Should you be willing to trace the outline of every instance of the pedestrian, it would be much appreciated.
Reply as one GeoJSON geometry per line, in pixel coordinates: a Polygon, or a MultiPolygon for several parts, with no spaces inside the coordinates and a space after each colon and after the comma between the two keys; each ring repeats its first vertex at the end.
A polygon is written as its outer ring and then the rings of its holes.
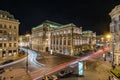
{"type": "Polygon", "coordinates": [[[111,80],[111,77],[109,75],[108,80],[111,80]]]}
{"type": "Polygon", "coordinates": [[[110,80],[115,80],[113,76],[112,75],[110,80]]]}
{"type": "Polygon", "coordinates": [[[6,80],[6,77],[3,77],[3,80],[6,80]]]}
{"type": "Polygon", "coordinates": [[[0,80],[2,80],[2,76],[0,76],[0,80]]]}

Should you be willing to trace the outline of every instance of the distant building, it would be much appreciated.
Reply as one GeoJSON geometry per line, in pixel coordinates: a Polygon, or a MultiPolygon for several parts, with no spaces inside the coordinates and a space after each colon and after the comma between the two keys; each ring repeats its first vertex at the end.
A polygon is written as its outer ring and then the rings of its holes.
{"type": "Polygon", "coordinates": [[[82,34],[82,42],[83,48],[81,49],[86,50],[91,49],[92,50],[96,48],[96,32],[91,31],[89,30],[85,30],[87,31],[83,31],[82,34]]]}
{"type": "Polygon", "coordinates": [[[0,58],[3,57],[1,58],[6,58],[12,56],[16,56],[18,52],[18,40],[19,30],[19,26],[20,22],[14,18],[14,16],[9,13],[10,12],[0,10],[0,58]]]}
{"type": "Polygon", "coordinates": [[[40,25],[36,27],[32,28],[32,49],[39,51],[45,52],[50,51],[59,53],[69,55],[74,55],[75,51],[77,55],[78,50],[79,52],[80,50],[81,49],[76,47],[82,45],[81,42],[82,44],[81,40],[82,42],[82,29],[81,27],[79,28],[75,26],[75,25],[71,23],[71,24],[64,25],[60,24],[50,21],[47,20],[40,25]]]}
{"type": "MultiPolygon", "coordinates": [[[[68,55],[72,55],[70,56],[78,54],[81,50],[82,52],[82,27],[79,27],[79,28],[75,25],[72,23],[65,25],[60,24],[50,21],[47,20],[45,21],[41,24],[36,27],[32,28],[32,33],[31,37],[32,41],[31,39],[32,43],[31,41],[32,49],[33,49],[37,51],[46,52],[50,52],[50,53],[54,52],[63,54],[68,55]]],[[[87,42],[86,44],[88,44],[87,42]]]]}
{"type": "MultiPolygon", "coordinates": [[[[25,35],[21,35],[19,36],[19,44],[18,45],[19,45],[19,47],[29,47],[30,48],[30,41],[29,41],[30,39],[27,38],[25,35]]],[[[30,37],[29,38],[30,38],[30,37]]]]}
{"type": "Polygon", "coordinates": [[[112,35],[112,46],[111,44],[112,48],[113,48],[114,47],[114,51],[113,50],[113,49],[111,51],[114,52],[114,56],[115,62],[115,64],[119,65],[120,63],[120,5],[116,6],[115,6],[114,10],[113,8],[112,10],[109,14],[111,18],[110,29],[110,31],[112,35]],[[114,45],[114,46],[113,46],[113,45],[114,45]]]}

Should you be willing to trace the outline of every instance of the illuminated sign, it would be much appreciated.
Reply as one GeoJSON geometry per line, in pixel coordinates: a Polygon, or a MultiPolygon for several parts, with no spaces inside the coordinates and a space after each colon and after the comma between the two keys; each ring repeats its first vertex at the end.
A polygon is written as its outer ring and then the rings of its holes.
{"type": "Polygon", "coordinates": [[[79,75],[83,75],[83,62],[78,62],[78,71],[79,75]]]}

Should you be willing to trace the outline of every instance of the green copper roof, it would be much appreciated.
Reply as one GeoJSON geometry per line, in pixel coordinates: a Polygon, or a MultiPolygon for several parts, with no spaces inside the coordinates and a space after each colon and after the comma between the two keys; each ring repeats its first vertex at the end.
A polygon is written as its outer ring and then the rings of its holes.
{"type": "Polygon", "coordinates": [[[82,32],[83,34],[86,33],[84,34],[88,33],[92,33],[94,31],[88,30],[82,32]]]}
{"type": "Polygon", "coordinates": [[[52,21],[47,20],[42,23],[45,23],[58,26],[62,26],[63,25],[52,21]]]}
{"type": "Polygon", "coordinates": [[[62,28],[70,26],[76,26],[72,23],[68,23],[70,24],[67,24],[59,27],[62,28]]]}
{"type": "Polygon", "coordinates": [[[43,24],[46,24],[55,29],[59,29],[62,28],[73,25],[74,26],[76,26],[72,23],[64,25],[54,22],[47,20],[45,21],[40,25],[36,26],[38,27],[31,28],[33,29],[37,29],[43,27],[43,24]]]}

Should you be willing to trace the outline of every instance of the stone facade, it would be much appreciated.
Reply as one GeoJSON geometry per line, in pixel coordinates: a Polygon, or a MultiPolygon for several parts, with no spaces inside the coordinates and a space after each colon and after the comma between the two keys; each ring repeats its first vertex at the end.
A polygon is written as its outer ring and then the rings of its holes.
{"type": "MultiPolygon", "coordinates": [[[[82,47],[81,49],[83,43],[82,42],[82,27],[78,28],[77,26],[72,23],[65,25],[60,24],[50,21],[47,20],[45,21],[40,25],[36,27],[32,28],[31,42],[32,48],[33,49],[37,51],[46,52],[50,52],[50,53],[54,52],[63,54],[68,55],[72,55],[70,56],[77,54],[78,54],[78,52],[82,51],[82,47]]],[[[86,44],[88,44],[87,42],[86,44]]]]}
{"type": "Polygon", "coordinates": [[[0,10],[0,58],[3,57],[1,58],[6,58],[12,56],[16,56],[18,52],[18,37],[19,33],[18,35],[19,31],[19,26],[20,22],[14,18],[15,17],[8,12],[0,10]]]}
{"type": "Polygon", "coordinates": [[[30,40],[29,42],[30,38],[29,40],[30,36],[28,37],[27,37],[24,35],[20,35],[19,38],[19,44],[18,42],[19,47],[29,47],[30,49],[30,40]]]}
{"type": "Polygon", "coordinates": [[[88,30],[87,31],[83,31],[82,34],[82,46],[83,48],[81,49],[86,50],[94,50],[96,47],[96,32],[95,32],[88,30]]]}
{"type": "Polygon", "coordinates": [[[110,29],[111,35],[112,33],[112,43],[111,47],[113,48],[112,51],[113,52],[115,53],[114,54],[115,64],[119,65],[120,63],[120,5],[119,5],[115,7],[109,14],[111,18],[110,29]],[[113,50],[114,50],[115,51],[113,51],[113,50]]]}

